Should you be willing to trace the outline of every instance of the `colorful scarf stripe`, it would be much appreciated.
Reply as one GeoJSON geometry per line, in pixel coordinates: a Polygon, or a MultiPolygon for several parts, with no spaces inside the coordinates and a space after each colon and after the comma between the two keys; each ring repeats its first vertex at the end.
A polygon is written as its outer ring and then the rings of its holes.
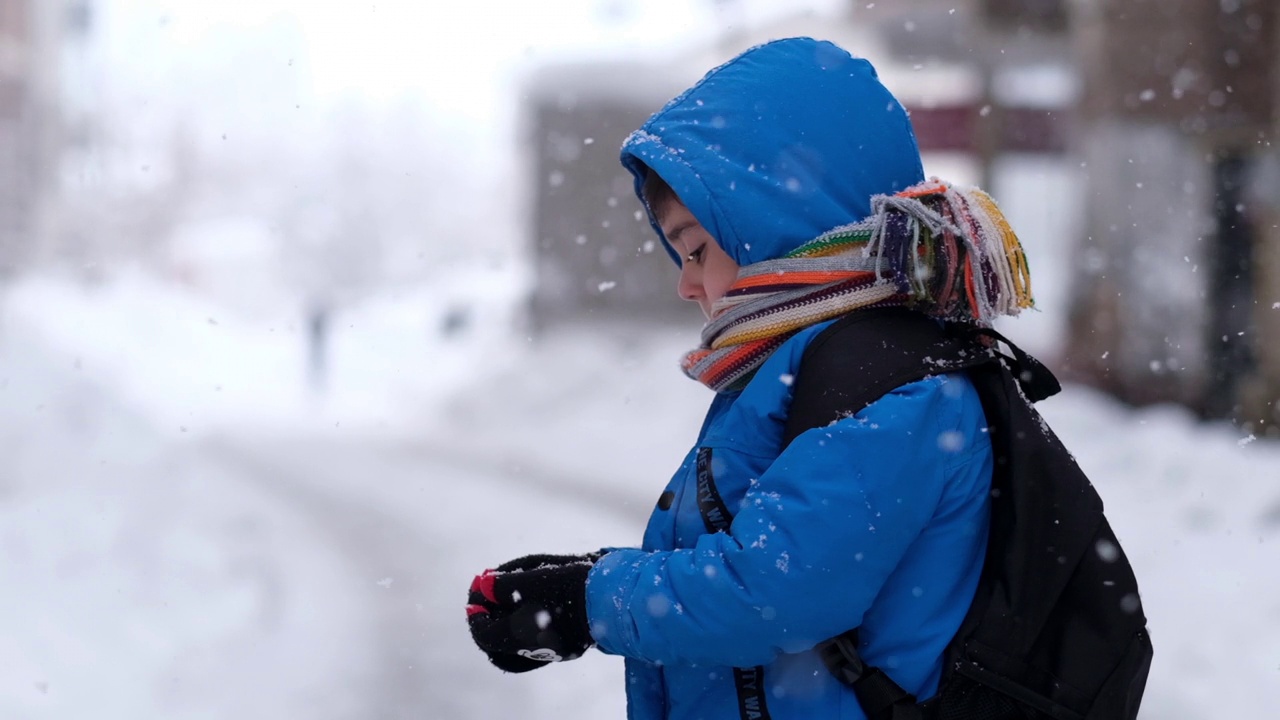
{"type": "Polygon", "coordinates": [[[909,306],[936,317],[988,326],[999,315],[1013,315],[1033,306],[1028,263],[1015,233],[992,199],[978,188],[959,189],[935,178],[891,196],[882,195],[872,198],[873,215],[860,222],[836,228],[782,257],[741,268],[736,282],[716,305],[713,319],[703,328],[700,347],[687,354],[681,363],[685,373],[719,392],[741,390],[772,351],[801,329],[866,307],[909,306]]]}

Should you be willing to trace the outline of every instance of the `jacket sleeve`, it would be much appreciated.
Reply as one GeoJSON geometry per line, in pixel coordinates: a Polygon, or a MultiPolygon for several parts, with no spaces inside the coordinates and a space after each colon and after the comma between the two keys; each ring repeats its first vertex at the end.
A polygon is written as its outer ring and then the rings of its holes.
{"type": "Polygon", "coordinates": [[[770,663],[779,653],[801,651],[857,625],[889,576],[937,511],[951,467],[963,459],[945,450],[949,432],[959,431],[962,398],[945,388],[946,379],[934,377],[900,387],[856,415],[800,434],[751,487],[728,532],[701,535],[694,548],[654,552],[622,548],[608,554],[593,568],[588,581],[588,613],[593,635],[602,651],[657,663],[703,663],[744,667],[770,663]]]}

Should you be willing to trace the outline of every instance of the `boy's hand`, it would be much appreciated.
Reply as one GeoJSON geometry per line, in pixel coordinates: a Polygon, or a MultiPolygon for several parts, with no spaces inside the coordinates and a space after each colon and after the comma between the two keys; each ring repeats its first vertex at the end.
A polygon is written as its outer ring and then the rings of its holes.
{"type": "Polygon", "coordinates": [[[469,594],[467,613],[473,640],[494,665],[507,672],[526,672],[554,662],[578,658],[594,644],[588,627],[585,586],[587,575],[600,554],[576,556],[531,555],[505,563],[494,570],[487,570],[473,580],[469,594]]]}

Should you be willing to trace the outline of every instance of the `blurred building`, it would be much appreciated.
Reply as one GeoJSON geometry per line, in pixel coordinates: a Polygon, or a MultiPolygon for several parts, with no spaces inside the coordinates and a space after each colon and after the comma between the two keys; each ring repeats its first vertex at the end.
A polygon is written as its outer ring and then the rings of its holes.
{"type": "Polygon", "coordinates": [[[1061,154],[1067,151],[1075,89],[1065,0],[898,0],[888,3],[870,3],[854,0],[850,9],[853,22],[874,27],[887,52],[903,67],[917,70],[941,65],[963,68],[972,80],[960,93],[933,92],[917,98],[905,98],[923,152],[957,152],[969,155],[976,164],[976,184],[990,190],[995,188],[994,167],[999,156],[1008,153],[1040,153],[1061,154]],[[1016,78],[1037,71],[1041,77],[1029,81],[1016,78]]]}
{"type": "Polygon", "coordinates": [[[1069,367],[1073,374],[1134,403],[1180,402],[1209,417],[1229,417],[1253,427],[1280,424],[1280,192],[1277,127],[1280,108],[1280,6],[1274,0],[1096,0],[1074,4],[1074,34],[1086,82],[1077,143],[1087,170],[1086,224],[1078,254],[1069,367]]]}
{"type": "Polygon", "coordinates": [[[41,251],[39,246],[53,236],[63,148],[68,139],[68,125],[64,111],[68,94],[63,73],[68,47],[86,38],[92,20],[90,0],[0,0],[0,277],[10,275],[41,251]]]}
{"type": "Polygon", "coordinates": [[[640,63],[575,63],[542,68],[527,84],[524,146],[531,153],[526,165],[530,190],[530,218],[536,278],[531,310],[534,323],[541,326],[562,319],[598,316],[695,320],[701,313],[676,297],[674,290],[676,277],[635,198],[630,174],[618,163],[618,152],[624,138],[680,89],[687,73],[640,63]]]}

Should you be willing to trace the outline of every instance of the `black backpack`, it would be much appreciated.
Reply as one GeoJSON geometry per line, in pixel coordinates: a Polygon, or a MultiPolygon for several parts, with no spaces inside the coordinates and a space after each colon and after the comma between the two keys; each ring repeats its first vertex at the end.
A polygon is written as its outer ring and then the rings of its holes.
{"type": "Polygon", "coordinates": [[[858,656],[856,628],[819,646],[830,671],[853,688],[869,720],[978,719],[1132,720],[1137,715],[1153,653],[1134,573],[1104,516],[1102,501],[1085,474],[1031,404],[1061,390],[1057,380],[1044,366],[993,331],[967,325],[942,323],[903,308],[854,312],[822,331],[807,347],[795,384],[784,444],[809,428],[824,426],[861,409],[898,386],[938,373],[965,371],[977,389],[988,423],[994,455],[991,526],[987,554],[977,592],[961,627],[947,648],[938,694],[920,703],[879,669],[864,665],[858,656]],[[997,341],[1009,346],[1012,356],[999,353],[997,341]]]}

